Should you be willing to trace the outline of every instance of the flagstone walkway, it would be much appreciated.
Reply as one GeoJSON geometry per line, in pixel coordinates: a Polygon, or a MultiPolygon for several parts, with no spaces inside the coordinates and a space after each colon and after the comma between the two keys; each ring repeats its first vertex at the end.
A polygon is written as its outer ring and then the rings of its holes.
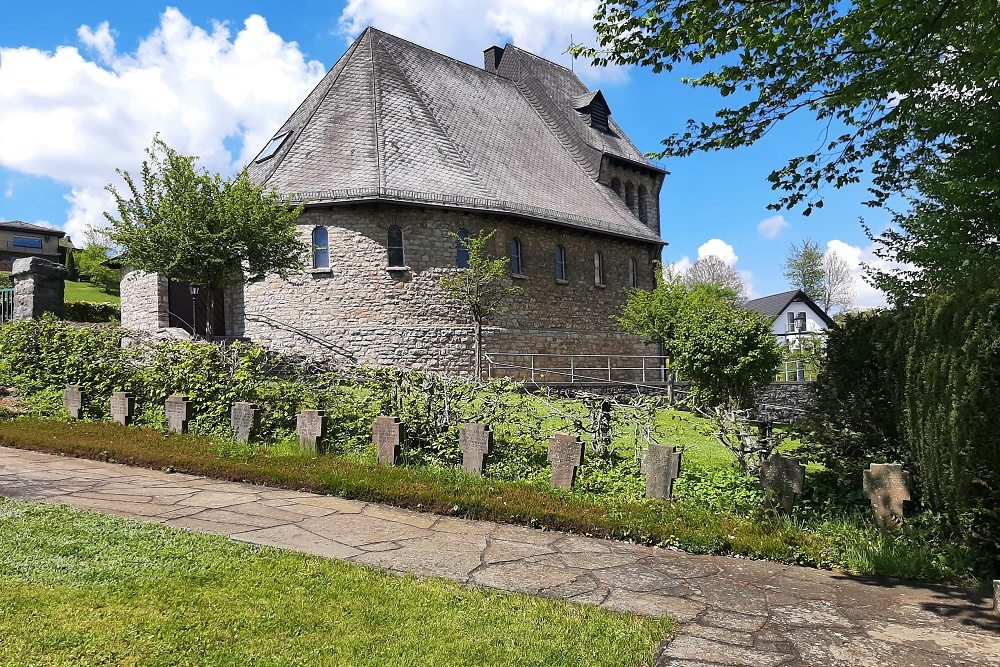
{"type": "Polygon", "coordinates": [[[240,541],[283,548],[405,572],[453,579],[464,583],[559,598],[640,614],[673,616],[680,623],[676,635],[661,646],[657,665],[682,667],[739,666],[821,666],[952,667],[1000,665],[1000,618],[991,611],[991,600],[960,589],[880,581],[767,562],[707,556],[513,526],[425,514],[375,504],[4,448],[0,448],[0,496],[57,503],[180,528],[224,535],[240,541]]]}

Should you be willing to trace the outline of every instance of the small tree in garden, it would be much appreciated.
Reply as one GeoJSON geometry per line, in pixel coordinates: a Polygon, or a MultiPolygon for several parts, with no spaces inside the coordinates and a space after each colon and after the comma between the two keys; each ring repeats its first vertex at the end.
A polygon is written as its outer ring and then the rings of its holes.
{"type": "Polygon", "coordinates": [[[612,318],[624,330],[640,337],[645,343],[656,344],[664,356],[668,366],[669,391],[672,397],[673,374],[672,365],[676,355],[676,331],[687,299],[688,291],[681,279],[675,274],[665,274],[657,270],[656,284],[653,290],[630,290],[620,313],[612,318]]]}
{"type": "Polygon", "coordinates": [[[475,376],[477,381],[482,379],[482,325],[499,312],[521,291],[519,287],[511,285],[508,268],[509,258],[490,258],[487,248],[496,231],[486,232],[482,229],[477,235],[465,237],[453,236],[468,253],[467,266],[440,278],[439,284],[452,298],[456,299],[471,316],[474,323],[475,376]]]}
{"type": "Polygon", "coordinates": [[[288,207],[277,195],[252,183],[243,172],[230,180],[196,167],[196,157],[181,155],[157,137],[147,151],[148,159],[143,162],[138,183],[128,171],[118,169],[128,189],[126,197],[113,186],[107,188],[117,201],[117,215],[104,213],[111,226],[102,233],[123,251],[124,261],[136,269],[159,273],[170,279],[203,286],[208,310],[206,333],[211,337],[213,294],[216,290],[240,284],[246,279],[276,273],[284,277],[291,270],[299,267],[305,247],[297,238],[294,222],[303,209],[288,207]]]}
{"type": "Polygon", "coordinates": [[[107,247],[94,241],[89,241],[82,250],[72,251],[78,274],[84,276],[91,283],[110,293],[118,293],[120,285],[120,276],[118,271],[109,267],[104,264],[109,258],[107,247]]]}

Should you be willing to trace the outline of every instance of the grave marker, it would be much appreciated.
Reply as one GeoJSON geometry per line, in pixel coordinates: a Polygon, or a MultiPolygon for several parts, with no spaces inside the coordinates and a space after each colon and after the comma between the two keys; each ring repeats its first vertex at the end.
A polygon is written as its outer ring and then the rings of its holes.
{"type": "Polygon", "coordinates": [[[773,514],[782,513],[786,515],[791,515],[796,495],[802,494],[804,479],[805,467],[795,459],[785,457],[777,453],[773,454],[761,463],[760,472],[760,481],[765,494],[765,509],[773,514]]]}
{"type": "Polygon", "coordinates": [[[82,419],[83,401],[83,387],[79,385],[67,385],[64,391],[64,405],[71,419],[82,419]]]}
{"type": "Polygon", "coordinates": [[[173,433],[186,433],[188,429],[188,424],[192,417],[192,404],[188,395],[174,394],[167,398],[164,405],[167,422],[169,431],[173,433]]]}
{"type": "Polygon", "coordinates": [[[670,499],[672,495],[672,487],[680,472],[682,453],[677,447],[662,445],[650,444],[641,464],[641,470],[646,478],[646,498],[663,498],[670,499]]]}
{"type": "Polygon", "coordinates": [[[556,433],[548,440],[548,459],[552,464],[551,480],[554,487],[566,489],[571,489],[578,467],[582,464],[584,456],[584,444],[578,436],[562,433],[556,433]]]}
{"type": "Polygon", "coordinates": [[[259,430],[260,422],[260,411],[256,404],[249,402],[236,402],[231,409],[231,424],[236,441],[242,443],[249,443],[259,430]]]}
{"type": "Polygon", "coordinates": [[[319,451],[322,442],[326,435],[328,421],[324,410],[303,410],[297,417],[297,432],[301,449],[315,453],[319,451]]]}
{"type": "Polygon", "coordinates": [[[463,467],[466,472],[477,475],[481,475],[483,470],[485,457],[489,454],[493,446],[493,433],[482,424],[471,423],[461,425],[459,432],[459,447],[463,454],[463,467]]]}
{"type": "Polygon", "coordinates": [[[903,469],[902,464],[871,464],[863,474],[863,490],[870,500],[873,508],[875,522],[877,526],[883,529],[896,525],[903,516],[903,502],[910,500],[909,483],[909,473],[903,469]]]}
{"type": "Polygon", "coordinates": [[[133,421],[135,409],[135,395],[129,392],[113,392],[111,399],[111,413],[114,421],[123,425],[130,425],[133,421]]]}
{"type": "Polygon", "coordinates": [[[383,415],[376,418],[373,427],[373,442],[377,447],[379,462],[386,465],[396,465],[399,458],[403,427],[398,417],[388,416],[383,415]]]}

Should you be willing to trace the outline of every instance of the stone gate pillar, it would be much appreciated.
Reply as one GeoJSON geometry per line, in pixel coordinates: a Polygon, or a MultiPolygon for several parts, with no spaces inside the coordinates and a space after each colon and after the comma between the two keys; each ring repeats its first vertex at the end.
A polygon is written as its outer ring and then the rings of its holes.
{"type": "Polygon", "coordinates": [[[37,257],[20,258],[14,262],[11,274],[14,284],[13,319],[17,320],[38,318],[45,312],[53,313],[58,317],[62,317],[64,300],[64,282],[68,274],[65,266],[37,257]]]}

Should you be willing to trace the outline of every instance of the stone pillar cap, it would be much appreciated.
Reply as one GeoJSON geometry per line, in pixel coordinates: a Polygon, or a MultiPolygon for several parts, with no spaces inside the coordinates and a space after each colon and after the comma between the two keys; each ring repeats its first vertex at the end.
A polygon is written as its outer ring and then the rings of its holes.
{"type": "Polygon", "coordinates": [[[63,265],[38,257],[26,257],[15,260],[12,267],[11,276],[14,278],[27,274],[44,275],[64,279],[68,275],[68,271],[63,265]]]}

